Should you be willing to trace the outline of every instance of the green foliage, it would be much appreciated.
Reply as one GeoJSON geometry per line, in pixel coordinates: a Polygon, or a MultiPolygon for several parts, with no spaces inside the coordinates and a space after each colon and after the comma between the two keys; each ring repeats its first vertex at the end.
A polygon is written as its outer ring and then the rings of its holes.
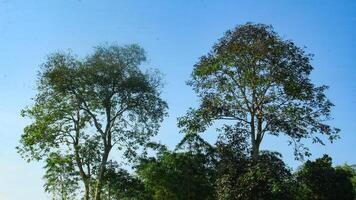
{"type": "Polygon", "coordinates": [[[75,172],[74,168],[75,166],[72,159],[71,155],[62,156],[56,153],[51,153],[46,160],[45,170],[46,170],[44,177],[45,183],[44,187],[46,192],[52,194],[52,199],[55,200],[57,199],[62,200],[68,200],[75,199],[76,193],[79,188],[79,174],[75,172]]]}
{"type": "Polygon", "coordinates": [[[147,200],[151,199],[150,194],[146,190],[141,180],[127,172],[126,170],[120,168],[116,162],[109,162],[105,174],[104,179],[103,196],[102,200],[147,200]]]}
{"type": "Polygon", "coordinates": [[[150,191],[154,200],[164,200],[168,199],[173,200],[205,200],[214,199],[214,194],[212,170],[209,166],[205,156],[201,154],[194,154],[190,152],[182,153],[174,152],[176,153],[166,152],[156,158],[152,158],[144,160],[138,165],[137,170],[138,175],[143,181],[148,191],[150,191]]]}
{"type": "Polygon", "coordinates": [[[293,186],[294,182],[293,177],[289,169],[285,165],[281,159],[279,153],[270,153],[266,152],[261,154],[259,160],[257,164],[252,164],[238,179],[236,187],[236,193],[238,194],[235,199],[251,199],[278,200],[278,199],[282,200],[293,199],[294,196],[293,191],[293,186]]]}
{"type": "MultiPolygon", "coordinates": [[[[313,68],[310,63],[311,55],[307,54],[292,42],[288,40],[284,40],[273,30],[272,26],[248,23],[226,32],[207,55],[201,57],[195,65],[189,82],[200,99],[200,106],[196,109],[190,109],[186,115],[180,119],[178,125],[183,128],[183,132],[203,132],[217,120],[230,121],[243,132],[250,134],[253,158],[257,158],[260,144],[265,134],[277,135],[284,134],[290,138],[290,144],[294,144],[296,157],[300,158],[311,153],[299,142],[305,138],[311,138],[313,142],[324,144],[318,133],[327,136],[330,142],[337,138],[339,130],[332,127],[325,123],[330,117],[330,112],[333,105],[327,98],[325,94],[326,86],[315,86],[311,81],[309,76],[313,68]]],[[[227,125],[232,123],[224,123],[227,125]]]]}
{"type": "Polygon", "coordinates": [[[220,137],[217,144],[217,153],[218,161],[216,167],[216,176],[217,178],[216,183],[217,199],[222,200],[257,200],[261,199],[268,200],[281,200],[294,199],[295,193],[294,188],[296,185],[292,174],[281,158],[281,154],[270,152],[263,152],[261,153],[257,162],[252,159],[249,153],[249,147],[246,143],[246,138],[241,135],[234,134],[228,131],[225,135],[220,137]]]}
{"type": "Polygon", "coordinates": [[[332,160],[329,156],[325,155],[323,157],[319,158],[314,161],[307,161],[299,170],[296,175],[298,181],[303,184],[304,191],[307,195],[308,199],[315,200],[333,200],[337,199],[344,200],[353,200],[354,198],[353,188],[352,184],[351,179],[353,175],[350,171],[340,167],[336,168],[332,168],[332,160]]]}
{"type": "Polygon", "coordinates": [[[353,187],[353,193],[355,196],[356,198],[356,165],[352,165],[344,164],[345,165],[337,166],[336,165],[336,170],[343,171],[345,173],[350,175],[350,179],[353,187]]]}

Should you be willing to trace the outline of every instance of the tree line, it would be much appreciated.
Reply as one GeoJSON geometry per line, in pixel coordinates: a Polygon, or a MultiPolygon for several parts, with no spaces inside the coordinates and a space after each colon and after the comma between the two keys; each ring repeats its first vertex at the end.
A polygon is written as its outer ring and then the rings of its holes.
{"type": "Polygon", "coordinates": [[[296,46],[292,41],[282,39],[270,25],[247,23],[226,32],[207,55],[202,56],[193,67],[191,78],[188,83],[196,93],[200,102],[197,108],[190,108],[185,115],[178,119],[177,123],[185,138],[171,151],[164,145],[152,140],[168,112],[168,105],[162,97],[162,77],[157,70],[143,71],[140,67],[146,60],[145,50],[136,44],[123,46],[106,44],[95,47],[93,53],[81,59],[69,52],[59,52],[49,55],[38,73],[37,90],[33,105],[23,109],[22,115],[33,120],[25,129],[17,149],[20,155],[28,161],[45,161],[44,189],[55,199],[114,200],[118,199],[177,200],[224,200],[297,199],[314,200],[355,199],[356,168],[352,165],[333,167],[331,158],[326,155],[313,161],[306,161],[295,173],[284,163],[280,153],[261,150],[260,145],[266,135],[285,135],[294,150],[294,158],[301,160],[312,153],[302,142],[307,140],[324,145],[325,140],[333,141],[339,138],[339,129],[329,125],[333,105],[325,94],[327,86],[313,84],[309,76],[313,69],[311,63],[312,55],[306,53],[304,49],[296,46]],[[209,127],[217,127],[218,139],[211,145],[200,136],[209,127]]]}

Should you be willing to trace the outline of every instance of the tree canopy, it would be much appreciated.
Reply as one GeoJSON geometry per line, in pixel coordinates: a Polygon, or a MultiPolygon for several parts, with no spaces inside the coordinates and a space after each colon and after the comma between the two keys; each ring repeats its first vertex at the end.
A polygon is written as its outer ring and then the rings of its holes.
{"type": "Polygon", "coordinates": [[[76,168],[85,186],[85,198],[89,200],[90,190],[90,181],[94,178],[97,182],[95,188],[95,199],[100,200],[106,164],[109,158],[109,154],[113,147],[117,150],[123,150],[123,155],[127,157],[134,156],[137,149],[149,141],[151,137],[157,133],[160,123],[166,114],[167,103],[160,98],[161,79],[159,74],[145,73],[139,69],[139,65],[146,60],[144,50],[137,45],[120,46],[116,45],[105,45],[96,47],[94,53],[81,60],[69,53],[55,53],[49,56],[43,65],[38,78],[38,92],[34,100],[34,105],[23,110],[23,116],[33,119],[32,123],[25,128],[18,151],[25,157],[38,160],[47,157],[53,152],[60,152],[65,155],[71,154],[75,160],[76,168]]]}
{"type": "Polygon", "coordinates": [[[297,159],[311,153],[303,146],[302,139],[311,138],[313,142],[323,144],[323,140],[317,133],[324,135],[331,141],[338,138],[339,129],[332,127],[326,123],[331,119],[330,113],[333,105],[327,98],[325,94],[326,86],[315,86],[310,79],[310,74],[313,69],[311,62],[312,55],[306,53],[303,49],[296,46],[292,41],[283,39],[269,25],[246,23],[226,32],[224,36],[215,44],[207,55],[201,57],[195,65],[188,85],[192,86],[200,99],[200,106],[195,109],[191,108],[184,117],[180,118],[178,125],[186,132],[203,132],[216,121],[233,121],[233,126],[230,122],[224,124],[235,128],[237,134],[249,134],[254,159],[257,159],[261,142],[266,134],[275,135],[287,135],[290,143],[294,145],[295,153],[297,159]]]}

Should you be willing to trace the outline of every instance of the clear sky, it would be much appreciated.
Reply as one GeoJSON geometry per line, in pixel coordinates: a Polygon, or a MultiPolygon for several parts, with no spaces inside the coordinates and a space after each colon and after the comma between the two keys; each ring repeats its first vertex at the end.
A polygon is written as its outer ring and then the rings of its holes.
{"type": "MultiPolygon", "coordinates": [[[[165,0],[135,1],[54,0],[46,1],[22,0],[0,0],[0,157],[0,200],[43,200],[48,199],[42,188],[42,180],[43,172],[41,163],[27,163],[17,154],[15,149],[23,128],[29,122],[19,116],[20,110],[31,103],[31,98],[35,93],[35,85],[36,73],[47,54],[59,50],[70,49],[80,56],[84,56],[92,51],[93,46],[106,42],[116,42],[120,44],[137,43],[146,49],[149,60],[148,66],[160,69],[165,75],[166,85],[164,89],[164,97],[170,105],[169,116],[164,122],[157,139],[172,147],[183,137],[176,126],[176,118],[183,115],[188,107],[198,104],[193,92],[185,83],[191,73],[192,67],[199,57],[208,52],[214,42],[222,36],[224,32],[238,24],[249,22],[272,24],[282,37],[294,40],[297,45],[307,47],[307,52],[315,54],[313,65],[315,69],[311,77],[315,83],[330,85],[328,95],[336,106],[333,111],[334,119],[331,123],[342,129],[340,140],[326,146],[312,145],[313,158],[318,157],[325,153],[330,154],[336,164],[349,163],[356,163],[356,80],[356,1],[297,0],[293,1],[279,0],[243,1],[183,0],[169,1],[165,0]]],[[[285,138],[268,137],[263,144],[263,148],[282,152],[285,161],[294,169],[301,163],[294,161],[291,148],[286,145],[285,138]]],[[[204,135],[210,142],[216,136],[212,130],[204,135]]]]}

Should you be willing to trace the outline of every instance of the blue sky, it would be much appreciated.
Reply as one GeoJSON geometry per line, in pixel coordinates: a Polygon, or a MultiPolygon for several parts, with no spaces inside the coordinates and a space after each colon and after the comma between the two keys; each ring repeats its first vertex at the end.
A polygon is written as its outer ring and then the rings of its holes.
{"type": "MultiPolygon", "coordinates": [[[[208,52],[211,47],[223,34],[227,30],[238,24],[249,22],[272,24],[277,32],[286,39],[292,39],[298,46],[307,46],[307,52],[315,54],[313,65],[315,69],[312,75],[313,83],[330,85],[328,95],[335,105],[333,112],[334,119],[331,123],[342,129],[340,140],[326,146],[312,145],[313,158],[318,157],[325,153],[330,154],[336,164],[355,163],[356,141],[356,60],[356,2],[351,0],[347,1],[305,0],[288,1],[284,0],[258,1],[211,1],[205,0],[193,1],[189,0],[173,1],[130,1],[56,0],[46,1],[22,0],[0,0],[0,159],[0,200],[17,200],[22,199],[37,200],[48,199],[42,188],[42,180],[43,172],[41,163],[27,163],[17,154],[15,149],[23,128],[29,121],[19,116],[20,110],[31,103],[31,99],[35,94],[35,84],[36,74],[40,64],[44,62],[47,54],[59,50],[71,50],[80,56],[84,56],[92,51],[93,46],[107,42],[116,42],[120,44],[137,43],[146,49],[149,61],[146,65],[158,69],[165,74],[166,85],[164,89],[164,98],[168,101],[170,108],[170,115],[164,122],[157,139],[172,147],[183,137],[176,127],[176,118],[183,115],[188,107],[198,104],[193,91],[184,83],[189,77],[192,67],[199,57],[208,52]]],[[[285,138],[267,137],[263,144],[263,148],[282,152],[285,160],[289,166],[295,168],[301,163],[294,161],[291,147],[287,147],[285,138]]],[[[214,131],[210,130],[205,135],[206,139],[212,141],[215,137],[214,131]]]]}

